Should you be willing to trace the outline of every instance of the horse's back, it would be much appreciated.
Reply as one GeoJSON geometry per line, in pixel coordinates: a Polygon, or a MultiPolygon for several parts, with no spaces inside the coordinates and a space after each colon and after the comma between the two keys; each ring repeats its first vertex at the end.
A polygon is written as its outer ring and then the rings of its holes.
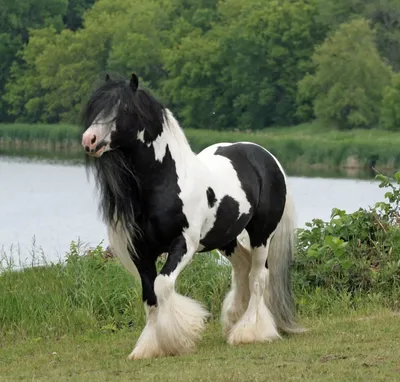
{"type": "Polygon", "coordinates": [[[268,182],[272,178],[279,178],[285,182],[285,173],[280,163],[268,150],[257,144],[249,142],[225,143],[225,142],[212,145],[206,148],[198,154],[199,159],[213,171],[218,171],[218,156],[225,159],[223,162],[229,161],[235,170],[242,183],[250,183],[255,174],[257,178],[268,182]]]}

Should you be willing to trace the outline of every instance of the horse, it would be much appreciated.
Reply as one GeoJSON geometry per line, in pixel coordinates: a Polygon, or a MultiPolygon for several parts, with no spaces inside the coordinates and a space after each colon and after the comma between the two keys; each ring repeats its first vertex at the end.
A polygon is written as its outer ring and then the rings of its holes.
{"type": "Polygon", "coordinates": [[[182,129],[171,111],[153,96],[151,92],[139,86],[138,76],[133,73],[130,79],[106,77],[90,94],[82,112],[83,135],[82,142],[88,167],[94,175],[99,195],[99,210],[106,226],[111,251],[132,274],[141,281],[146,323],[128,360],[180,355],[193,352],[210,315],[202,304],[177,292],[175,286],[178,276],[191,261],[195,253],[217,250],[230,261],[232,268],[232,285],[222,304],[221,325],[228,344],[233,345],[271,341],[281,338],[283,333],[295,333],[303,330],[296,321],[291,285],[290,270],[294,252],[294,210],[284,170],[276,158],[264,148],[252,142],[218,143],[208,147],[196,155],[192,150],[182,129]],[[157,275],[156,260],[162,253],[168,253],[166,261],[157,275]],[[247,236],[247,244],[238,239],[247,236]]]}

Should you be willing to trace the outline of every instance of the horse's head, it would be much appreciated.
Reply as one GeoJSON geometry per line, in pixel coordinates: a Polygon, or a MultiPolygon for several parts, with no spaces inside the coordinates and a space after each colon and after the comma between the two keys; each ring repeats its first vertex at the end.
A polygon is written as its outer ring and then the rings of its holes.
{"type": "Polygon", "coordinates": [[[161,134],[163,129],[164,107],[146,91],[138,88],[139,83],[137,75],[133,74],[130,81],[122,80],[113,80],[106,74],[105,82],[92,93],[85,107],[83,115],[83,122],[85,129],[82,138],[82,144],[86,153],[91,156],[98,157],[109,151],[118,149],[122,150],[132,149],[137,142],[148,143],[154,140],[161,134]]]}

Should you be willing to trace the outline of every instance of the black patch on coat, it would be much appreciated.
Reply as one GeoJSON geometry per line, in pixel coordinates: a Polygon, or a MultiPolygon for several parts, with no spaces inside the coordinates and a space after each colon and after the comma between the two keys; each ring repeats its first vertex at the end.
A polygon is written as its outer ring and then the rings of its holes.
{"type": "Polygon", "coordinates": [[[171,245],[169,249],[168,257],[166,262],[160,273],[160,274],[167,275],[171,274],[174,271],[184,255],[187,253],[187,247],[185,238],[182,236],[180,236],[174,240],[171,245]]]}
{"type": "Polygon", "coordinates": [[[239,203],[229,195],[225,195],[221,200],[216,213],[216,219],[213,227],[200,242],[205,248],[201,251],[203,252],[217,248],[223,249],[222,248],[230,243],[234,238],[240,234],[240,233],[250,220],[252,214],[239,214],[239,203]]]}
{"type": "Polygon", "coordinates": [[[150,258],[138,257],[140,258],[134,258],[134,262],[138,270],[139,274],[141,278],[142,290],[142,298],[143,302],[146,302],[149,306],[153,306],[157,304],[157,299],[154,290],[154,282],[157,275],[156,265],[154,261],[150,258]]]}
{"type": "Polygon", "coordinates": [[[233,240],[225,246],[220,248],[224,252],[226,256],[231,256],[234,252],[235,251],[238,244],[237,241],[236,237],[234,240],[233,240]]]}
{"type": "Polygon", "coordinates": [[[214,190],[210,187],[208,187],[207,191],[206,191],[208,203],[208,205],[211,209],[214,206],[217,201],[214,190]]]}
{"type": "Polygon", "coordinates": [[[286,201],[286,184],[284,176],[276,161],[270,153],[261,147],[254,144],[237,143],[229,146],[219,146],[215,154],[223,156],[230,160],[236,172],[246,196],[252,207],[252,216],[245,228],[249,234],[251,246],[254,247],[265,245],[267,240],[275,230],[282,217],[286,201]]]}

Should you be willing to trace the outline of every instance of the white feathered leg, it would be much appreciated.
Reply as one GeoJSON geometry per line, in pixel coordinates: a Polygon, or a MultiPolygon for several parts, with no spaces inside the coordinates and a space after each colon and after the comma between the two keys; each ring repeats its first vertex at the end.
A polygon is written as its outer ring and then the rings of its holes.
{"type": "Polygon", "coordinates": [[[147,319],[146,325],[141,334],[132,353],[127,358],[131,360],[149,358],[154,358],[166,355],[160,344],[157,334],[156,326],[158,315],[158,308],[154,306],[149,307],[146,303],[145,307],[147,319]]]}
{"type": "Polygon", "coordinates": [[[239,320],[246,311],[250,299],[249,282],[249,275],[251,264],[251,256],[247,249],[245,249],[239,242],[231,256],[227,256],[232,265],[232,275],[231,288],[224,300],[221,313],[221,323],[224,335],[227,336],[231,329],[239,320]]]}
{"type": "Polygon", "coordinates": [[[252,262],[249,277],[250,300],[246,311],[239,321],[233,327],[229,333],[228,338],[228,343],[232,345],[243,343],[250,343],[271,341],[280,337],[276,327],[274,319],[271,313],[265,303],[264,297],[267,279],[267,270],[265,266],[268,253],[270,239],[268,240],[267,245],[252,249],[252,262]]]}
{"type": "Polygon", "coordinates": [[[206,320],[209,314],[201,304],[191,298],[178,294],[175,290],[175,283],[177,278],[180,273],[191,260],[198,244],[188,237],[182,236],[175,241],[171,248],[166,262],[160,273],[156,278],[154,285],[154,290],[157,297],[158,313],[156,325],[157,337],[162,349],[166,355],[179,355],[194,351],[196,343],[200,337],[205,325],[206,320]],[[186,250],[182,254],[182,248],[186,250]]]}

